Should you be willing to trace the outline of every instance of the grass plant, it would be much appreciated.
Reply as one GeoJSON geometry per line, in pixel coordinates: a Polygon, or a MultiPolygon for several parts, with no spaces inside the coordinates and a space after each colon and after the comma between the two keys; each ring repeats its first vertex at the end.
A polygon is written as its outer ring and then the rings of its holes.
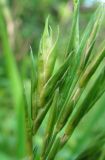
{"type": "MultiPolygon", "coordinates": [[[[17,151],[16,156],[19,159],[26,158],[30,160],[38,160],[36,159],[45,160],[54,160],[58,152],[63,148],[70,138],[74,131],[78,126],[79,123],[83,118],[98,101],[105,91],[105,42],[103,42],[94,54],[94,49],[96,47],[96,42],[102,23],[105,18],[105,9],[104,4],[99,5],[99,6],[93,15],[84,32],[81,38],[79,32],[80,31],[79,24],[79,0],[74,0],[74,9],[73,20],[68,41],[67,52],[66,50],[64,61],[58,69],[54,70],[56,64],[57,56],[60,56],[60,54],[56,55],[56,47],[59,40],[59,30],[56,37],[49,23],[49,17],[46,19],[45,28],[40,42],[38,55],[36,60],[33,53],[32,48],[30,48],[31,71],[30,86],[30,90],[24,87],[24,83],[21,78],[19,74],[13,54],[9,43],[8,36],[4,19],[1,10],[0,13],[0,37],[2,42],[2,46],[8,75],[10,79],[11,83],[11,87],[13,94],[14,106],[16,114],[17,130],[17,151]],[[40,153],[38,158],[37,158],[34,146],[35,146],[33,139],[42,125],[41,124],[46,121],[43,138],[43,145],[40,153]],[[99,73],[96,72],[101,65],[101,68],[99,73]],[[91,84],[89,89],[87,90],[87,86],[91,84]],[[81,98],[84,94],[84,98],[81,101],[81,98]],[[85,95],[84,92],[86,89],[87,91],[85,95]]],[[[92,154],[93,158],[94,146],[86,148],[88,149],[85,151],[79,156],[78,156],[77,160],[82,159],[88,157],[92,154]]],[[[101,154],[100,148],[101,142],[103,145],[103,137],[98,146],[97,147],[97,151],[95,154],[96,158],[98,153],[101,154]]]]}

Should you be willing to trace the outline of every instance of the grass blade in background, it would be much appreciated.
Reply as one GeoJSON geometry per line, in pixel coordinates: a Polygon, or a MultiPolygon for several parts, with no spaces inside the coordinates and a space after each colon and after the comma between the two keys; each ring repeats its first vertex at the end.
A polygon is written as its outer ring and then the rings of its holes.
{"type": "Polygon", "coordinates": [[[11,85],[13,93],[13,97],[15,108],[16,114],[17,120],[16,118],[17,124],[17,156],[18,158],[22,158],[22,157],[26,156],[26,142],[25,125],[25,116],[23,96],[23,90],[21,82],[14,58],[10,47],[7,33],[6,28],[3,17],[1,11],[0,13],[0,35],[2,40],[2,44],[4,56],[6,64],[6,66],[9,78],[10,78],[11,85]]]}

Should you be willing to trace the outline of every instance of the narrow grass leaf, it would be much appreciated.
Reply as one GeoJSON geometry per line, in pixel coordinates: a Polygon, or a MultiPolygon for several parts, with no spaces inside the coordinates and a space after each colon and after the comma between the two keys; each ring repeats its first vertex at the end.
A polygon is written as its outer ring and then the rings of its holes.
{"type": "Polygon", "coordinates": [[[10,47],[8,38],[7,33],[6,27],[5,25],[1,11],[0,12],[0,34],[2,42],[3,50],[4,55],[7,69],[8,75],[10,79],[11,83],[12,90],[13,92],[13,96],[15,107],[15,109],[17,117],[17,145],[18,143],[17,150],[17,155],[20,159],[21,158],[26,155],[26,143],[25,126],[25,114],[24,107],[23,94],[23,90],[21,82],[17,68],[12,52],[10,47]]]}

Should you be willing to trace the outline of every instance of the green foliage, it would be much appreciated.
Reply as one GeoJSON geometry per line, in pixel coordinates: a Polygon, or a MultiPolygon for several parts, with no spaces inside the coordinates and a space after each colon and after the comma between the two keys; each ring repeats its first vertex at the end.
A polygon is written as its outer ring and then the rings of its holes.
{"type": "MultiPolygon", "coordinates": [[[[7,71],[11,84],[11,89],[13,93],[14,106],[17,119],[16,120],[17,124],[16,125],[17,141],[15,145],[17,151],[15,157],[19,159],[22,158],[26,158],[31,160],[36,159],[46,160],[51,160],[55,159],[56,154],[65,146],[71,137],[75,130],[78,126],[80,122],[90,110],[98,101],[105,91],[105,65],[104,61],[105,57],[105,44],[102,45],[96,53],[93,52],[95,47],[95,43],[104,17],[105,10],[104,5],[100,5],[95,12],[85,30],[80,41],[79,16],[79,0],[74,0],[74,10],[73,21],[70,33],[70,37],[68,43],[67,51],[65,55],[63,63],[55,70],[56,61],[60,54],[56,55],[56,48],[58,40],[59,30],[55,39],[53,33],[51,26],[49,24],[49,16],[46,20],[45,27],[40,43],[39,48],[38,57],[35,58],[33,54],[32,48],[30,48],[31,74],[31,78],[28,84],[22,81],[18,72],[15,60],[14,59],[9,42],[7,34],[6,26],[1,12],[0,15],[0,34],[7,71]],[[43,147],[37,148],[37,144],[34,139],[38,132],[41,127],[45,133],[43,135],[43,147]],[[97,75],[97,69],[101,66],[100,72],[97,75]],[[43,124],[44,122],[44,129],[42,128],[43,124]],[[89,89],[88,86],[89,84],[91,84],[89,89]]],[[[105,146],[104,140],[103,136],[102,139],[99,138],[100,143],[97,146],[97,140],[92,147],[89,146],[84,152],[77,157],[77,160],[82,159],[89,157],[97,157],[97,153],[101,157],[103,157],[103,152],[101,153],[100,145],[105,146]],[[95,153],[94,145],[98,151],[95,153]]]]}
{"type": "Polygon", "coordinates": [[[23,93],[23,89],[19,75],[17,69],[15,61],[10,47],[8,38],[6,29],[1,12],[0,13],[0,30],[3,32],[0,32],[1,40],[2,38],[2,43],[3,47],[4,55],[6,62],[7,72],[9,77],[11,81],[11,84],[13,95],[14,104],[16,112],[17,120],[17,154],[19,157],[23,157],[26,153],[25,144],[26,143],[25,136],[25,127],[24,129],[25,123],[25,113],[24,111],[25,107],[24,109],[23,93]],[[21,127],[21,131],[20,129],[21,127]]]}

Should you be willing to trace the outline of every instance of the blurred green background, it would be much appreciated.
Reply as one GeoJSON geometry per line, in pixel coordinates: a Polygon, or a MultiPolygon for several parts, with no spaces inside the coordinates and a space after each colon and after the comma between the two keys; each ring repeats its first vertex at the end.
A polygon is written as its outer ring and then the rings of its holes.
{"type": "MultiPolygon", "coordinates": [[[[0,11],[1,9],[5,20],[7,28],[9,40],[15,58],[18,66],[19,72],[23,80],[24,80],[27,84],[30,76],[30,68],[31,70],[30,63],[31,63],[29,49],[31,45],[35,56],[37,56],[39,43],[44,27],[46,17],[50,14],[50,23],[52,27],[55,32],[56,32],[58,24],[60,29],[60,34],[58,44],[56,50],[58,57],[57,65],[59,65],[63,60],[64,53],[66,52],[67,41],[69,37],[69,32],[71,24],[72,18],[73,5],[72,0],[28,0],[0,0],[0,11]]],[[[16,125],[15,112],[13,100],[12,90],[9,79],[7,75],[5,57],[4,57],[0,38],[0,160],[15,160],[16,130],[16,125]]],[[[94,144],[100,140],[100,136],[104,137],[105,131],[104,122],[105,124],[105,94],[92,110],[86,115],[77,128],[74,133],[69,142],[63,150],[57,155],[56,160],[72,160],[88,147],[94,144]]],[[[84,29],[88,22],[97,5],[96,0],[80,0],[80,32],[81,38],[84,29]]],[[[104,22],[101,30],[99,38],[98,36],[97,45],[104,39],[105,35],[105,22],[104,22]]],[[[37,135],[36,137],[38,146],[41,146],[43,134],[43,127],[37,135]]],[[[104,152],[104,146],[102,149],[102,155],[104,152]]]]}

